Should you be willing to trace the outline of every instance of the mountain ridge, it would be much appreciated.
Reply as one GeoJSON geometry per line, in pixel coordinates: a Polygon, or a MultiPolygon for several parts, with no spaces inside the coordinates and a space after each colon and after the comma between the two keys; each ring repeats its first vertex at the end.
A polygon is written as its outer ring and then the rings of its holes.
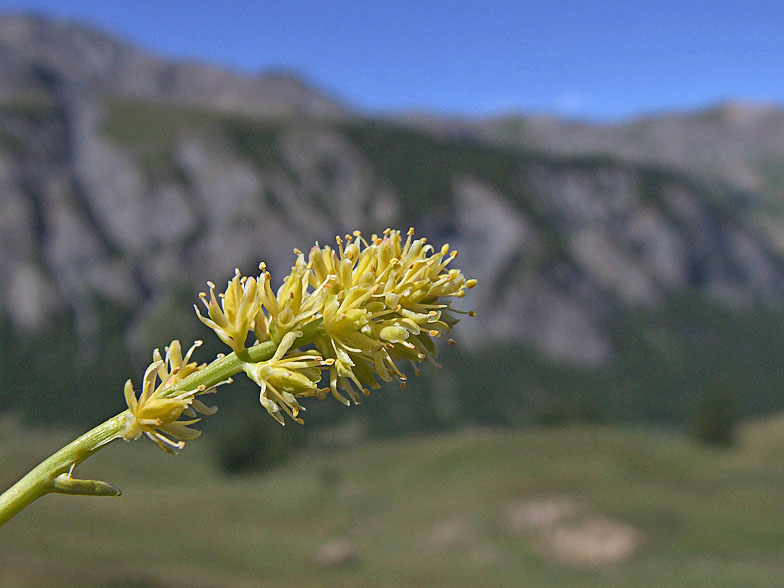
{"type": "Polygon", "coordinates": [[[461,268],[480,282],[467,301],[480,317],[460,324],[460,338],[469,350],[521,348],[569,369],[608,369],[623,357],[626,343],[618,332],[627,314],[650,312],[678,296],[697,296],[728,309],[784,306],[784,251],[762,221],[778,226],[772,196],[726,174],[711,180],[703,168],[669,164],[652,157],[630,157],[582,147],[561,148],[557,138],[543,146],[517,132],[502,136],[496,127],[456,125],[446,130],[431,121],[404,121],[360,115],[299,83],[289,98],[290,80],[277,90],[265,82],[207,68],[168,64],[99,34],[102,43],[117,43],[113,55],[91,56],[90,30],[44,20],[5,17],[0,20],[0,139],[0,296],[8,302],[0,315],[0,326],[9,336],[37,342],[51,324],[63,322],[69,349],[80,348],[88,363],[116,345],[129,361],[142,362],[151,349],[175,337],[200,336],[189,305],[206,279],[220,283],[236,267],[252,272],[263,257],[279,280],[291,264],[291,249],[358,229],[371,235],[389,226],[415,226],[419,234],[459,249],[461,268]],[[221,92],[213,93],[214,80],[222,80],[221,92]],[[97,60],[101,67],[82,67],[97,60]]]}
{"type": "Polygon", "coordinates": [[[315,90],[298,76],[278,71],[251,76],[195,61],[165,61],[111,35],[78,23],[55,21],[42,16],[14,15],[0,16],[0,75],[5,83],[0,90],[0,100],[37,88],[26,86],[30,80],[14,74],[31,68],[41,79],[62,85],[77,85],[83,91],[213,108],[220,111],[266,116],[304,115],[314,117],[344,118],[350,115],[350,110],[324,93],[315,90]]]}

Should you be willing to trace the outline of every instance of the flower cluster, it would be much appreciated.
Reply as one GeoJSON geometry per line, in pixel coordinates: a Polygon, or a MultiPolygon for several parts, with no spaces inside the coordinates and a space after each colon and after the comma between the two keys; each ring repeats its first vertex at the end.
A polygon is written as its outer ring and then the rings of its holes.
{"type": "Polygon", "coordinates": [[[267,361],[245,363],[242,368],[261,388],[260,401],[270,414],[283,424],[282,411],[301,422],[298,397],[323,396],[328,392],[345,404],[355,403],[372,388],[379,388],[379,382],[397,378],[403,386],[407,378],[401,369],[401,362],[417,363],[430,360],[436,352],[435,339],[447,334],[456,323],[459,312],[450,307],[449,297],[461,298],[477,281],[465,278],[460,270],[448,267],[458,254],[446,245],[436,250],[424,238],[414,239],[411,228],[403,239],[400,231],[387,229],[381,236],[373,235],[367,240],[358,232],[336,239],[336,247],[315,245],[308,254],[295,250],[296,262],[278,290],[273,292],[269,273],[262,262],[259,278],[243,277],[236,271],[225,292],[215,296],[215,286],[208,282],[210,293],[200,295],[207,310],[207,318],[196,309],[198,317],[240,356],[245,349],[249,333],[254,333],[257,343],[271,341],[277,344],[277,352],[267,361]],[[310,341],[316,349],[302,351],[295,346],[305,327],[319,325],[310,341]],[[328,388],[317,387],[323,378],[328,382],[328,388]]]}
{"type": "Polygon", "coordinates": [[[298,417],[299,412],[306,410],[297,402],[297,397],[324,396],[317,385],[321,378],[321,366],[328,364],[313,350],[289,353],[296,339],[303,335],[299,330],[286,333],[271,360],[254,363],[244,363],[243,368],[247,375],[261,387],[260,402],[277,421],[285,425],[281,412],[281,405],[290,417],[302,424],[302,419],[298,417]]]}
{"type": "Polygon", "coordinates": [[[153,352],[153,361],[145,371],[141,395],[137,398],[130,379],[125,382],[124,394],[129,410],[122,435],[126,441],[137,439],[144,433],[163,450],[173,453],[185,446],[183,441],[197,438],[201,432],[188,426],[200,421],[196,413],[211,415],[217,411],[217,407],[209,407],[196,397],[203,394],[214,392],[216,387],[231,380],[226,380],[208,388],[204,384],[191,389],[179,390],[178,386],[189,376],[204,368],[206,364],[199,365],[195,362],[190,362],[191,354],[203,343],[197,340],[183,357],[179,340],[174,340],[165,350],[165,357],[162,357],[158,349],[153,352]],[[187,420],[179,420],[183,414],[191,418],[187,420]]]}

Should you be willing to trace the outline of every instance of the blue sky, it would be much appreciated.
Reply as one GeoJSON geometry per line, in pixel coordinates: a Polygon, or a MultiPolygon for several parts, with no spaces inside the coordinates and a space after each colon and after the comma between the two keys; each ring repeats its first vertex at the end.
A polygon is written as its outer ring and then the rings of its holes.
{"type": "Polygon", "coordinates": [[[693,109],[728,100],[784,104],[784,4],[779,2],[614,1],[572,2],[520,2],[489,0],[482,2],[281,0],[277,1],[135,0],[124,2],[98,1],[0,0],[0,10],[30,10],[93,24],[166,57],[207,61],[252,73],[272,69],[294,70],[320,87],[363,110],[384,112],[417,108],[453,114],[484,114],[500,112],[546,112],[583,118],[612,119],[663,111],[693,109]]]}

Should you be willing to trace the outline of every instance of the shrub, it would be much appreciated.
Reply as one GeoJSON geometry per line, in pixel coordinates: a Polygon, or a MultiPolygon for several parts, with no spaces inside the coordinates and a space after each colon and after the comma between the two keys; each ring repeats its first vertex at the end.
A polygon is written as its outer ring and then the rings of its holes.
{"type": "Polygon", "coordinates": [[[295,422],[283,427],[260,411],[255,411],[246,414],[230,426],[225,426],[219,436],[217,443],[217,458],[219,466],[225,473],[233,475],[261,471],[282,463],[304,444],[305,436],[304,429],[295,422]]]}
{"type": "Polygon", "coordinates": [[[708,389],[703,391],[693,417],[691,425],[691,432],[695,439],[704,444],[716,447],[731,447],[735,440],[735,429],[739,414],[738,405],[732,394],[722,390],[708,389]]]}

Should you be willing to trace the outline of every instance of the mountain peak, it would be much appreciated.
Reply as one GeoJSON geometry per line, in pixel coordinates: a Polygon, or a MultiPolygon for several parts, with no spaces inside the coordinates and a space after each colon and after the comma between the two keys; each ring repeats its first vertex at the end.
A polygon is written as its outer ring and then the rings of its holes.
{"type": "Polygon", "coordinates": [[[99,95],[108,95],[199,106],[226,112],[267,116],[301,116],[322,118],[344,118],[350,115],[349,109],[335,99],[315,89],[305,81],[291,72],[279,72],[245,75],[214,65],[195,62],[169,61],[160,58],[114,36],[79,23],[55,20],[43,16],[13,13],[0,16],[0,79],[4,80],[0,93],[0,100],[22,93],[37,93],[43,77],[57,84],[86,89],[99,95]]]}

